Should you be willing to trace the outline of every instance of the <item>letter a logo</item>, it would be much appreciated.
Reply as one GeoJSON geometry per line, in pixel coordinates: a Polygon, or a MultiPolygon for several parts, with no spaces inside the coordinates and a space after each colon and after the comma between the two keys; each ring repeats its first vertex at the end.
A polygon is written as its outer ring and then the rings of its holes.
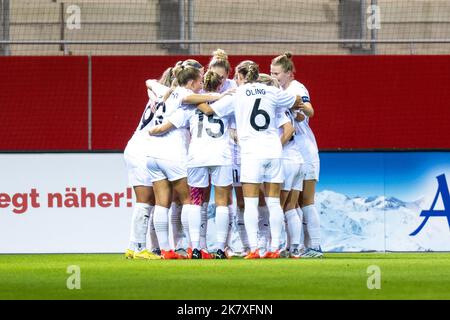
{"type": "Polygon", "coordinates": [[[435,197],[429,210],[422,210],[420,216],[424,216],[424,219],[420,226],[416,230],[409,235],[414,236],[418,234],[425,225],[430,217],[447,217],[448,223],[450,229],[450,196],[445,174],[443,174],[436,177],[438,181],[438,189],[436,193],[435,197]],[[444,210],[434,210],[437,201],[440,193],[444,206],[444,210]]]}

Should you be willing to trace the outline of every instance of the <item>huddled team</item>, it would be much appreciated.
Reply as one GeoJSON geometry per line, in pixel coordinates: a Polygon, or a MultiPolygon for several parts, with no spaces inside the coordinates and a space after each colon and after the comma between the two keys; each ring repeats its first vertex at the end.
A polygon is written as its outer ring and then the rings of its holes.
{"type": "Polygon", "coordinates": [[[320,246],[320,218],[314,203],[315,187],[319,177],[320,164],[317,145],[308,120],[314,113],[307,88],[294,78],[295,67],[290,52],[273,59],[270,67],[271,75],[260,74],[258,65],[250,60],[243,61],[236,67],[234,80],[228,79],[231,69],[226,52],[219,49],[214,52],[206,72],[200,63],[191,59],[179,62],[164,72],[160,80],[146,80],[149,99],[137,129],[128,143],[124,153],[130,184],[134,188],[136,199],[132,217],[130,244],[124,256],[135,259],[225,259],[237,254],[230,249],[232,222],[235,216],[243,251],[239,254],[246,259],[291,257],[296,258],[319,258],[323,256],[320,246]],[[207,209],[212,184],[216,206],[214,251],[207,247],[207,209]],[[146,246],[147,232],[150,233],[150,250],[146,246]],[[238,202],[233,205],[233,188],[238,202]],[[281,239],[285,228],[286,239],[281,239]]]}

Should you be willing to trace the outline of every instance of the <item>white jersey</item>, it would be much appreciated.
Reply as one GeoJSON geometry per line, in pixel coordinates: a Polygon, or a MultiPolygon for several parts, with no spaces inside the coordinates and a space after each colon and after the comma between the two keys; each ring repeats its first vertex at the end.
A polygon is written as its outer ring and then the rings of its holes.
{"type": "Polygon", "coordinates": [[[235,81],[230,79],[226,79],[224,83],[220,89],[219,92],[222,93],[228,90],[232,89],[237,88],[237,85],[235,81]]]}
{"type": "MultiPolygon", "coordinates": [[[[318,148],[315,137],[309,125],[309,117],[305,116],[305,120],[300,122],[296,121],[296,127],[295,125],[296,132],[295,139],[301,152],[305,162],[315,162],[319,161],[319,155],[318,148]]],[[[302,97],[303,102],[310,102],[310,98],[309,93],[305,86],[299,82],[295,80],[293,80],[285,91],[302,97]]]]}
{"type": "Polygon", "coordinates": [[[206,115],[194,106],[187,109],[178,109],[176,113],[167,119],[172,123],[175,122],[181,123],[181,119],[184,118],[184,126],[189,126],[191,137],[188,154],[188,160],[187,167],[223,166],[232,164],[231,151],[229,147],[229,117],[220,118],[216,115],[206,115]]]}
{"type": "Polygon", "coordinates": [[[165,122],[170,116],[172,121],[171,122],[175,127],[175,128],[162,135],[154,136],[151,137],[151,149],[147,151],[147,156],[148,156],[158,159],[182,161],[180,162],[187,161],[187,151],[186,130],[183,128],[185,124],[183,117],[174,118],[170,115],[174,114],[178,108],[187,108],[182,103],[183,98],[193,93],[192,91],[183,87],[177,87],[171,94],[164,104],[156,112],[154,117],[156,126],[165,122]]]}
{"type": "Polygon", "coordinates": [[[146,105],[138,126],[137,127],[133,135],[127,144],[127,151],[135,156],[141,157],[145,157],[147,153],[147,150],[151,148],[151,138],[148,133],[149,128],[154,125],[156,120],[155,115],[156,111],[163,106],[163,97],[169,88],[159,83],[155,80],[150,80],[152,89],[153,90],[147,89],[149,99],[146,105]]]}
{"type": "MultiPolygon", "coordinates": [[[[295,132],[290,140],[286,142],[283,146],[282,153],[282,160],[290,160],[297,163],[303,163],[304,161],[298,145],[295,140],[295,132]]],[[[277,126],[279,129],[279,134],[281,138],[284,129],[280,127],[289,122],[295,129],[295,121],[293,112],[290,109],[285,111],[277,114],[277,126]]]]}
{"type": "Polygon", "coordinates": [[[219,117],[223,117],[234,113],[236,121],[236,127],[240,145],[242,158],[263,159],[280,159],[282,154],[282,146],[279,138],[276,120],[276,113],[284,111],[293,106],[296,97],[277,88],[260,83],[249,83],[239,87],[233,96],[223,98],[211,106],[212,108],[219,117]]]}

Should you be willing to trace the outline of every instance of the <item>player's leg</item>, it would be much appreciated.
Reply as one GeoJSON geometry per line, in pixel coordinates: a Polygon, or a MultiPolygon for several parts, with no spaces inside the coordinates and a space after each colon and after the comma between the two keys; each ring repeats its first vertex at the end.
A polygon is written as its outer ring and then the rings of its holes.
{"type": "Polygon", "coordinates": [[[229,202],[231,191],[231,187],[233,180],[231,166],[217,166],[215,167],[211,167],[211,182],[213,183],[215,192],[216,216],[215,220],[216,230],[216,247],[217,251],[215,257],[218,259],[226,259],[225,248],[229,231],[229,202]]]}
{"type": "Polygon", "coordinates": [[[269,165],[264,173],[266,202],[270,215],[271,244],[271,250],[274,254],[274,258],[278,257],[283,227],[284,221],[284,215],[281,207],[280,200],[281,183],[283,182],[284,176],[283,167],[280,159],[271,159],[266,161],[271,164],[269,165]]]}
{"type": "Polygon", "coordinates": [[[300,248],[300,242],[302,223],[296,209],[297,204],[300,191],[293,189],[289,194],[287,201],[284,208],[287,228],[286,231],[290,239],[289,256],[293,258],[298,258],[300,255],[299,246],[300,248]]]}
{"type": "MultiPolygon", "coordinates": [[[[238,232],[242,245],[242,249],[241,256],[247,256],[250,252],[250,247],[246,230],[245,225],[244,217],[245,205],[241,182],[240,181],[240,165],[233,165],[233,187],[235,192],[236,198],[236,223],[238,232]]],[[[230,244],[227,245],[230,247],[230,244]]]]}
{"type": "Polygon", "coordinates": [[[172,188],[170,182],[166,178],[157,181],[153,181],[153,185],[155,196],[155,207],[153,220],[156,232],[161,249],[161,253],[164,258],[169,258],[168,254],[171,250],[169,239],[169,221],[168,214],[172,196],[172,188]]]}
{"type": "Polygon", "coordinates": [[[309,258],[321,257],[323,256],[320,245],[320,219],[319,214],[315,205],[315,196],[316,182],[318,181],[319,169],[319,163],[309,163],[305,165],[305,179],[303,183],[302,202],[301,208],[303,213],[303,218],[306,231],[310,239],[310,243],[302,257],[309,258]]]}
{"type": "Polygon", "coordinates": [[[265,254],[270,252],[271,235],[270,234],[270,216],[269,211],[267,205],[265,201],[264,187],[262,184],[259,191],[258,210],[258,246],[260,254],[264,258],[265,254]]]}
{"type": "Polygon", "coordinates": [[[184,234],[183,225],[181,221],[181,217],[182,205],[177,192],[173,189],[173,194],[171,206],[169,210],[170,223],[169,226],[169,238],[171,241],[171,247],[175,249],[175,252],[179,253],[178,249],[182,248],[182,244],[183,238],[185,236],[188,242],[189,242],[188,234],[184,235],[184,234]]]}
{"type": "Polygon", "coordinates": [[[211,187],[209,182],[207,187],[203,189],[203,199],[201,207],[201,217],[200,240],[200,247],[202,255],[202,258],[205,259],[211,258],[211,256],[208,250],[207,243],[207,231],[208,217],[208,213],[207,211],[210,198],[211,187]]]}
{"type": "Polygon", "coordinates": [[[244,258],[249,259],[259,258],[258,241],[258,211],[259,189],[263,179],[263,165],[260,160],[241,158],[241,180],[244,199],[245,209],[244,221],[251,251],[252,252],[244,258]]]}
{"type": "Polygon", "coordinates": [[[299,249],[301,230],[301,221],[297,212],[296,208],[300,191],[302,188],[303,179],[302,174],[302,164],[286,159],[282,161],[285,175],[285,179],[282,185],[281,197],[281,201],[285,216],[286,244],[286,257],[291,257],[298,258],[300,254],[299,249]],[[282,198],[286,195],[285,199],[282,198]]]}
{"type": "MultiPolygon", "coordinates": [[[[129,259],[150,259],[159,258],[158,256],[149,252],[146,247],[146,242],[148,226],[151,219],[155,203],[151,180],[144,159],[134,155],[125,150],[124,158],[127,166],[129,183],[133,188],[135,194],[136,200],[133,210],[131,222],[130,239],[129,248],[126,250],[125,257],[129,259]]],[[[156,242],[152,244],[159,246],[156,242]]]]}
{"type": "Polygon", "coordinates": [[[190,187],[186,200],[180,199],[184,202],[182,216],[183,224],[184,226],[187,219],[189,231],[190,245],[188,249],[188,256],[193,259],[201,259],[202,257],[200,245],[201,220],[201,210],[204,199],[204,189],[209,185],[209,178],[208,169],[201,167],[197,167],[193,168],[188,168],[188,178],[186,182],[190,187]]]}

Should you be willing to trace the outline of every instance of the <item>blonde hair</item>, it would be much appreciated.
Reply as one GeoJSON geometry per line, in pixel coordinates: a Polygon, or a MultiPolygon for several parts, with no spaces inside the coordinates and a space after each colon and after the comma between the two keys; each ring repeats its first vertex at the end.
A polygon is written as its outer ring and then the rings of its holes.
{"type": "Polygon", "coordinates": [[[190,80],[195,80],[199,78],[200,78],[200,70],[194,67],[181,65],[182,66],[177,66],[173,68],[173,72],[177,81],[178,85],[183,86],[187,84],[190,80]]]}
{"type": "Polygon", "coordinates": [[[280,88],[279,82],[278,82],[276,78],[270,76],[270,75],[264,73],[260,73],[258,78],[257,81],[258,83],[262,83],[267,85],[269,86],[273,86],[279,88],[280,88]]]}
{"type": "Polygon", "coordinates": [[[208,92],[217,92],[222,83],[223,78],[217,73],[211,70],[209,70],[205,73],[204,78],[204,84],[203,89],[208,92]]]}
{"type": "Polygon", "coordinates": [[[203,67],[197,60],[191,59],[187,59],[182,62],[182,65],[186,67],[189,66],[199,69],[203,68],[203,67]]]}
{"type": "Polygon", "coordinates": [[[288,71],[295,72],[295,68],[294,64],[292,60],[292,53],[290,52],[286,52],[282,55],[280,55],[275,58],[271,61],[271,65],[280,65],[282,68],[284,72],[290,72],[288,71]]]}
{"type": "Polygon", "coordinates": [[[161,78],[157,81],[161,84],[167,87],[169,87],[171,86],[174,79],[175,78],[172,71],[174,67],[170,67],[166,69],[161,76],[161,78]]]}
{"type": "Polygon", "coordinates": [[[231,67],[229,62],[227,53],[223,50],[221,49],[217,49],[217,50],[213,52],[213,56],[208,66],[209,69],[217,67],[223,68],[226,72],[228,74],[229,74],[231,67]]]}
{"type": "Polygon", "coordinates": [[[254,62],[249,60],[245,60],[240,63],[236,68],[236,73],[237,73],[241,74],[244,78],[244,82],[249,83],[257,81],[257,80],[259,76],[259,66],[254,62]]]}

